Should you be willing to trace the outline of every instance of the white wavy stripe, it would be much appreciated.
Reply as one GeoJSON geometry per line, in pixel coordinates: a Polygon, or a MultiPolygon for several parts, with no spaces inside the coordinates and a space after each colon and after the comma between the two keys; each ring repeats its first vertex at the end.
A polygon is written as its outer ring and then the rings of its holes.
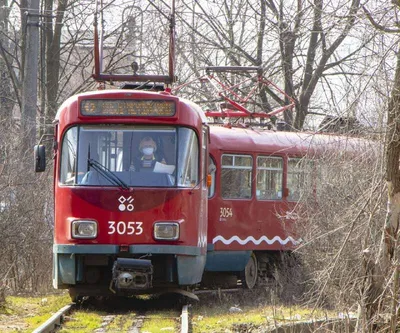
{"type": "Polygon", "coordinates": [[[221,235],[217,235],[213,240],[213,244],[214,244],[219,241],[220,241],[226,245],[228,245],[235,241],[242,245],[244,245],[248,243],[248,242],[252,242],[256,245],[260,245],[263,241],[270,245],[276,242],[278,242],[282,245],[286,245],[289,241],[293,243],[293,245],[297,245],[302,241],[301,239],[297,240],[296,240],[290,236],[283,240],[280,236],[275,236],[271,239],[265,236],[263,236],[257,240],[252,236],[250,236],[243,240],[237,236],[236,235],[231,237],[232,238],[226,239],[221,235]]]}

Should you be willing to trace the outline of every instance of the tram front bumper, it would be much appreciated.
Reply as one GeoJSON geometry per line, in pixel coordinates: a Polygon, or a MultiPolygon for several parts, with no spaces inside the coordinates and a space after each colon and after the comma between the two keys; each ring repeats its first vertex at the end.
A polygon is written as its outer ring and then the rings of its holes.
{"type": "MultiPolygon", "coordinates": [[[[84,269],[85,267],[84,258],[90,255],[97,256],[103,260],[102,268],[109,264],[108,258],[116,258],[120,253],[120,246],[116,245],[92,244],[53,244],[53,285],[55,289],[63,289],[75,287],[84,281],[84,269]]],[[[202,277],[206,259],[206,255],[202,253],[202,249],[197,246],[167,245],[160,245],[130,245],[128,253],[133,256],[148,254],[160,256],[167,255],[173,255],[176,259],[176,267],[177,281],[179,285],[192,285],[200,282],[202,277]]],[[[106,282],[108,289],[113,277],[113,267],[116,259],[113,259],[112,265],[107,271],[111,273],[106,282]]],[[[122,264],[122,269],[116,270],[130,273],[129,269],[129,265],[122,264]]],[[[129,275],[125,275],[120,278],[122,278],[130,279],[129,275]]],[[[153,264],[153,273],[156,268],[154,261],[153,264]]],[[[152,277],[151,283],[154,284],[152,277]]],[[[135,261],[140,259],[131,259],[135,261]]]]}

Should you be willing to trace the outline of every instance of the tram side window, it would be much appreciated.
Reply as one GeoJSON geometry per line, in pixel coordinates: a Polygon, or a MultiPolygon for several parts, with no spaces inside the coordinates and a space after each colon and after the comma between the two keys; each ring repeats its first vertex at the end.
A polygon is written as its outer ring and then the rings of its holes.
{"type": "Polygon", "coordinates": [[[256,194],[258,200],[273,200],[282,199],[283,175],[283,159],[280,157],[275,157],[259,156],[257,159],[257,183],[256,194]]]}
{"type": "Polygon", "coordinates": [[[245,155],[224,154],[222,157],[221,170],[221,194],[224,199],[247,199],[251,198],[252,169],[253,160],[251,156],[245,155]]]}
{"type": "Polygon", "coordinates": [[[69,185],[75,184],[76,179],[75,168],[76,170],[77,152],[77,127],[73,127],[67,131],[63,138],[62,151],[60,179],[60,183],[69,185]]]}
{"type": "Polygon", "coordinates": [[[313,162],[307,159],[293,158],[288,158],[288,165],[287,184],[289,191],[288,201],[298,201],[305,193],[309,193],[312,189],[312,178],[313,162]]]}

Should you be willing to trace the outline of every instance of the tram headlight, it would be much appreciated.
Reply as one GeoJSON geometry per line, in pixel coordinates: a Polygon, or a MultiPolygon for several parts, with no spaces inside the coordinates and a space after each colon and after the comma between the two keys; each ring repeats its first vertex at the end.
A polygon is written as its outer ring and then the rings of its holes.
{"type": "Polygon", "coordinates": [[[154,238],[157,240],[178,240],[179,238],[179,223],[165,222],[156,222],[154,225],[154,238]]]}
{"type": "Polygon", "coordinates": [[[72,238],[79,239],[93,239],[97,237],[97,222],[92,220],[74,220],[72,223],[71,228],[71,232],[72,238]]]}

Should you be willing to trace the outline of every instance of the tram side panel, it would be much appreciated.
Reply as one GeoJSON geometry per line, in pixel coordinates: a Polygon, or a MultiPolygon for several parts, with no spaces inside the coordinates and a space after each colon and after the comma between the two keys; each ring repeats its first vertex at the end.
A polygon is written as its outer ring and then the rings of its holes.
{"type": "Polygon", "coordinates": [[[212,150],[212,159],[216,165],[214,194],[209,198],[209,216],[208,247],[206,271],[222,271],[239,272],[244,270],[252,253],[266,253],[291,250],[297,243],[297,239],[293,232],[294,222],[290,213],[296,203],[287,200],[288,191],[283,190],[287,187],[286,179],[287,165],[287,157],[265,153],[250,153],[246,151],[230,151],[212,150]]]}

